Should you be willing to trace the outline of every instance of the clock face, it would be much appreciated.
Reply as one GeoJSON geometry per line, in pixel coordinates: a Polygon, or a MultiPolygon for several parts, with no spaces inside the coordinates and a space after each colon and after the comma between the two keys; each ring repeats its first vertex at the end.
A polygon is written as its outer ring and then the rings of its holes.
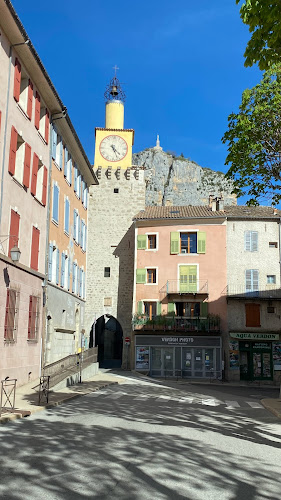
{"type": "Polygon", "coordinates": [[[99,147],[102,157],[106,160],[112,162],[117,162],[123,159],[126,155],[128,151],[128,146],[125,140],[121,137],[117,135],[109,135],[102,140],[99,147]]]}

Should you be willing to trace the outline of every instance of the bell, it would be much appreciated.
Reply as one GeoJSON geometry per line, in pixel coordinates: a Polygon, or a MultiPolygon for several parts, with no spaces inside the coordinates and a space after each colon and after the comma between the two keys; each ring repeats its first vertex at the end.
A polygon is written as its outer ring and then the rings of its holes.
{"type": "Polygon", "coordinates": [[[112,85],[112,87],[110,93],[112,96],[117,96],[118,94],[117,86],[116,85],[112,85]]]}

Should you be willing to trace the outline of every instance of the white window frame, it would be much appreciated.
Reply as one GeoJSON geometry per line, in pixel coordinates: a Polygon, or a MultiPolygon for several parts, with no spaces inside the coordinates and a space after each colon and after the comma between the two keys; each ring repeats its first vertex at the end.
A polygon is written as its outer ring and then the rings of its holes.
{"type": "Polygon", "coordinates": [[[250,252],[257,252],[258,250],[258,231],[246,230],[244,233],[244,247],[245,251],[250,252]],[[254,238],[255,236],[256,234],[256,248],[254,248],[255,242],[254,238]],[[247,237],[249,238],[247,242],[247,237]]]}
{"type": "Polygon", "coordinates": [[[159,232],[146,232],[145,235],[147,236],[147,240],[146,251],[153,252],[157,252],[159,249],[159,232]],[[153,236],[155,235],[156,237],[156,247],[157,248],[153,249],[148,248],[148,236],[153,236]]]}
{"type": "Polygon", "coordinates": [[[146,281],[145,285],[152,286],[158,285],[158,265],[157,267],[155,266],[147,266],[145,267],[146,271],[146,281]],[[148,283],[147,280],[147,271],[148,269],[152,269],[153,271],[155,268],[156,274],[156,281],[153,283],[148,283]]]}
{"type": "Polygon", "coordinates": [[[245,271],[245,291],[246,293],[250,292],[258,292],[259,290],[259,270],[257,269],[248,269],[246,270],[245,271]],[[247,272],[251,272],[251,277],[250,279],[251,283],[251,288],[249,289],[247,289],[247,272]],[[257,272],[257,289],[255,284],[255,287],[254,285],[254,272],[257,272]]]}

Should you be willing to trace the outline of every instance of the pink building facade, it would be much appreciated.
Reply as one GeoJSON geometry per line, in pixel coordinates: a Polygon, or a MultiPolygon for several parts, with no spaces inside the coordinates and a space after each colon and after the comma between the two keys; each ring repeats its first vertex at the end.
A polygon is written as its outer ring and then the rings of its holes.
{"type": "Polygon", "coordinates": [[[135,217],[135,276],[131,359],[132,367],[138,370],[148,372],[153,376],[178,376],[194,378],[222,377],[223,355],[227,325],[227,305],[224,293],[227,283],[226,252],[226,219],[223,212],[215,211],[208,207],[148,207],[135,217]]]}

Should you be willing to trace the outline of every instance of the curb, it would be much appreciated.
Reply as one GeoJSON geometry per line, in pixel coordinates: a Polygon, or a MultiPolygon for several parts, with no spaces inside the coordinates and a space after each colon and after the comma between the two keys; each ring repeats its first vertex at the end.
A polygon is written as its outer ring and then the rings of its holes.
{"type": "MultiPolygon", "coordinates": [[[[78,393],[72,394],[70,392],[69,396],[61,400],[50,403],[30,411],[30,415],[36,413],[45,409],[54,408],[68,401],[100,390],[105,388],[109,386],[118,384],[118,382],[109,382],[94,388],[89,389],[85,392],[78,393]]],[[[24,415],[20,413],[11,413],[11,414],[0,417],[0,425],[4,425],[14,420],[18,419],[25,418],[29,415],[24,415]]]]}
{"type": "Polygon", "coordinates": [[[279,407],[280,405],[280,409],[274,407],[272,404],[268,403],[268,401],[267,399],[263,399],[262,398],[261,403],[264,407],[266,409],[272,413],[273,414],[280,419],[281,419],[281,400],[275,400],[273,401],[278,401],[280,402],[279,407]]]}

